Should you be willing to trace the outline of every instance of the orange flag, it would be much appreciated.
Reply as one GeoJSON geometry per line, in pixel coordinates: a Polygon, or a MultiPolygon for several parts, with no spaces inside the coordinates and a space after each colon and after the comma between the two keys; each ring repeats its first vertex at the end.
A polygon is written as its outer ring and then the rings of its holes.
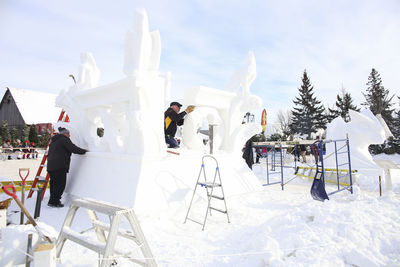
{"type": "Polygon", "coordinates": [[[267,120],[267,113],[265,109],[263,109],[262,114],[261,120],[262,130],[264,131],[266,130],[267,120]]]}

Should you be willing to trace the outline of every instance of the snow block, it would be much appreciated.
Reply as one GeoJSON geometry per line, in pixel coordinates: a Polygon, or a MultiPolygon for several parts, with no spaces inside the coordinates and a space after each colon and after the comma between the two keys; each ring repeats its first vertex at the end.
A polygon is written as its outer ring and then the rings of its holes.
{"type": "MultiPolygon", "coordinates": [[[[167,209],[173,206],[188,206],[200,171],[202,154],[196,153],[190,153],[177,155],[169,154],[160,158],[145,157],[141,158],[127,155],[114,155],[106,153],[89,153],[85,155],[73,155],[66,191],[72,198],[76,197],[97,199],[119,205],[134,208],[137,213],[167,209]]],[[[226,197],[262,190],[261,185],[252,171],[246,166],[244,161],[236,156],[221,153],[213,156],[217,158],[226,197]]],[[[212,179],[215,166],[205,166],[211,174],[207,174],[208,179],[212,179]]]]}

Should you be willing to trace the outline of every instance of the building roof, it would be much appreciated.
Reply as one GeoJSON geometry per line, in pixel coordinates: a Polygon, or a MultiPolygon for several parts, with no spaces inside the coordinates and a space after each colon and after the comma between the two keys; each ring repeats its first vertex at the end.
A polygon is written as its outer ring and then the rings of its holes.
{"type": "Polygon", "coordinates": [[[55,106],[55,102],[57,95],[43,92],[8,87],[26,124],[52,123],[56,123],[62,109],[55,106]]]}

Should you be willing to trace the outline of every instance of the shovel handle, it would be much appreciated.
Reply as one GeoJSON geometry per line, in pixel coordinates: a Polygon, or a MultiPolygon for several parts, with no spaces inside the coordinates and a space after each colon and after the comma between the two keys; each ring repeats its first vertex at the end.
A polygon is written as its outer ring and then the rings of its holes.
{"type": "Polygon", "coordinates": [[[12,197],[14,199],[18,199],[18,198],[16,194],[16,190],[13,184],[7,184],[9,185],[2,186],[3,191],[8,195],[12,197]],[[12,190],[9,190],[10,189],[12,190]]]}
{"type": "Polygon", "coordinates": [[[25,185],[25,182],[28,176],[29,176],[30,170],[29,168],[19,168],[19,175],[21,179],[23,184],[25,185]],[[21,172],[23,171],[27,171],[26,176],[25,174],[25,178],[23,178],[21,172]]]}

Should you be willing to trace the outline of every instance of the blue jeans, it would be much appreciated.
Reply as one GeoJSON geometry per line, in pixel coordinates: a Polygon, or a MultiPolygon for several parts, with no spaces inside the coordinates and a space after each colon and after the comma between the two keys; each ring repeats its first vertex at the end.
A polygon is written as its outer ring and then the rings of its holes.
{"type": "Polygon", "coordinates": [[[177,142],[174,137],[167,135],[165,135],[165,142],[169,145],[169,149],[170,148],[180,147],[179,146],[177,142]]]}

